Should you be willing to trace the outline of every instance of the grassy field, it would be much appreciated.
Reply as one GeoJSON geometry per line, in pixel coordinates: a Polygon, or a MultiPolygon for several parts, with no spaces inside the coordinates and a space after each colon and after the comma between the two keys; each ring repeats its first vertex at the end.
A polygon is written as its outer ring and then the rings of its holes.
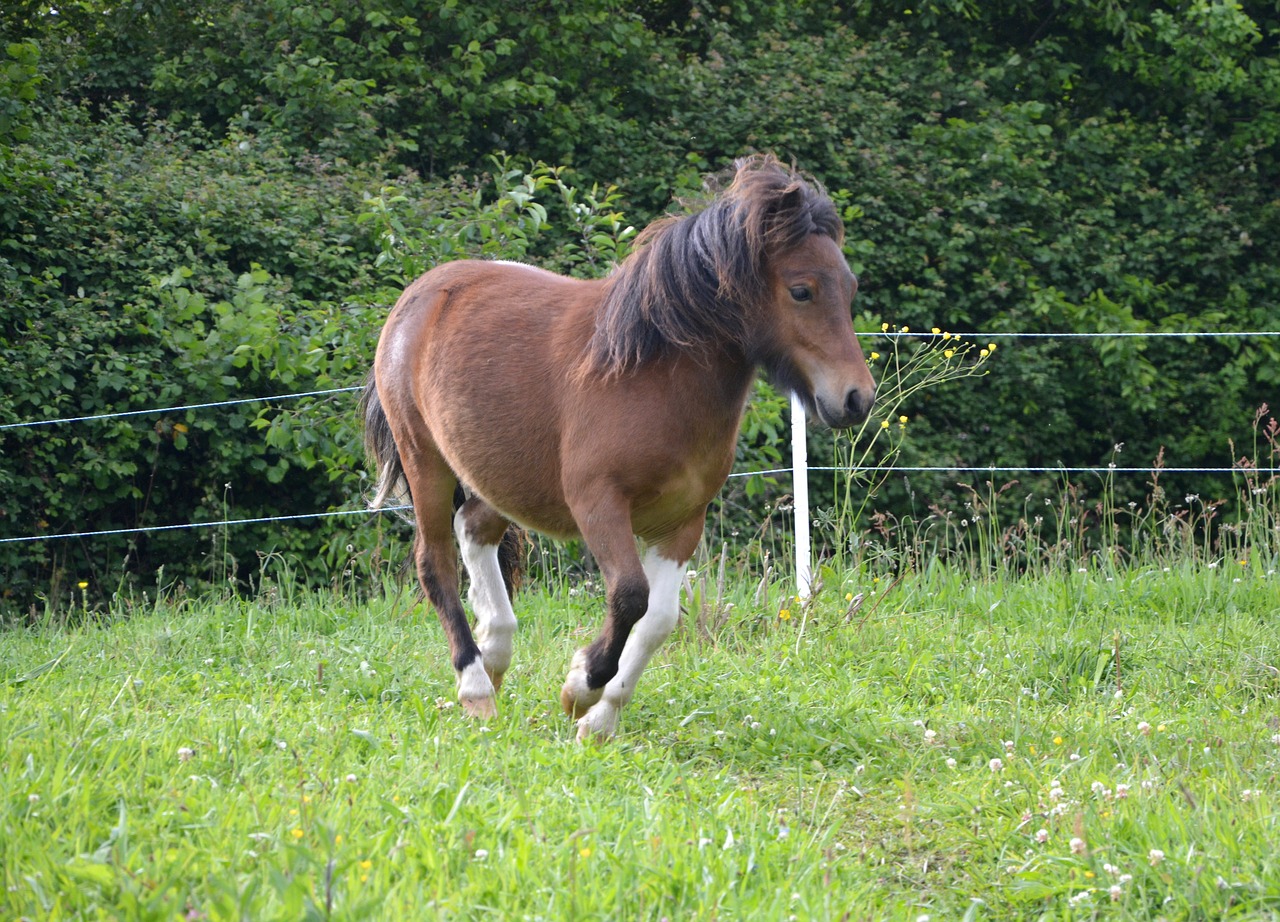
{"type": "Polygon", "coordinates": [[[599,625],[601,600],[590,586],[521,595],[517,660],[501,692],[499,717],[482,727],[458,712],[439,626],[405,599],[356,604],[328,596],[260,603],[169,600],[130,614],[0,632],[0,919],[743,919],[1280,918],[1280,576],[1256,564],[1231,562],[983,580],[941,567],[894,582],[856,574],[827,586],[810,609],[756,598],[755,579],[731,576],[719,608],[692,611],[650,668],[613,744],[582,748],[555,701],[570,655],[599,625]],[[852,616],[847,596],[866,595],[852,616]]]}

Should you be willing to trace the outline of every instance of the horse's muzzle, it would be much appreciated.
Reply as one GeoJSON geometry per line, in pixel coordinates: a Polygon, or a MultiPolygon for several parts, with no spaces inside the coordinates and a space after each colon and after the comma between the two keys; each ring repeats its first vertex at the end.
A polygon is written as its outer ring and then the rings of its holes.
{"type": "Polygon", "coordinates": [[[846,393],[844,403],[834,408],[820,397],[815,399],[818,415],[823,424],[832,429],[846,429],[860,424],[867,418],[874,403],[875,395],[874,388],[870,389],[853,388],[846,393]]]}

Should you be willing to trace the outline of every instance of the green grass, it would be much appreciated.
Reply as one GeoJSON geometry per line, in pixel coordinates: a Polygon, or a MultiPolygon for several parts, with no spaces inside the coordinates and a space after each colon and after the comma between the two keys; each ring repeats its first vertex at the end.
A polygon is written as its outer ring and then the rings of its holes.
{"type": "Polygon", "coordinates": [[[0,632],[0,919],[737,919],[1280,918],[1280,579],[1272,571],[1226,564],[978,580],[945,567],[890,583],[856,575],[829,583],[809,612],[754,601],[756,579],[729,576],[727,618],[694,611],[654,661],[612,745],[582,748],[555,701],[570,654],[599,626],[600,600],[590,591],[523,594],[516,661],[501,692],[499,717],[482,727],[453,708],[453,679],[435,619],[392,599],[359,605],[328,597],[252,603],[167,601],[129,615],[0,632]],[[851,616],[845,594],[868,593],[851,616]]]}

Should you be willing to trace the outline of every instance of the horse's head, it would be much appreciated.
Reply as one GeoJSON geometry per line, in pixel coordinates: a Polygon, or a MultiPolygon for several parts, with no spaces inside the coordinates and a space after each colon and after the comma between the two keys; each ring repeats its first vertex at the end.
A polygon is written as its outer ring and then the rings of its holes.
{"type": "Polygon", "coordinates": [[[760,351],[761,363],[771,383],[798,396],[809,411],[831,429],[849,428],[862,422],[871,411],[876,388],[853,327],[850,305],[857,289],[857,279],[850,270],[835,239],[823,233],[811,233],[795,246],[774,254],[768,263],[761,332],[769,338],[760,351]]]}
{"type": "Polygon", "coordinates": [[[755,301],[747,352],[777,388],[796,394],[810,411],[831,428],[850,428],[866,419],[874,402],[875,386],[852,325],[851,305],[858,283],[841,252],[845,229],[835,205],[817,183],[784,167],[773,158],[755,158],[739,162],[736,176],[726,198],[735,199],[756,274],[743,300],[755,301]]]}
{"type": "Polygon", "coordinates": [[[673,349],[705,354],[721,349],[761,368],[776,387],[795,393],[812,413],[831,428],[847,428],[862,422],[870,412],[876,390],[853,328],[850,307],[858,283],[842,255],[843,225],[836,207],[820,185],[770,156],[753,156],[736,162],[731,183],[700,212],[654,223],[641,236],[636,250],[610,278],[589,352],[594,369],[615,375],[673,349]]]}

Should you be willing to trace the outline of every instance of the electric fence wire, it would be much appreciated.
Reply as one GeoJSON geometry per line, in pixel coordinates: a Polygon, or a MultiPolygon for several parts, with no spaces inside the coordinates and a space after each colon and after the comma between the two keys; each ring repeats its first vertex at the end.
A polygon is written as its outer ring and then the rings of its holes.
{"type": "MultiPolygon", "coordinates": [[[[1102,467],[1056,466],[945,466],[899,466],[858,468],[860,473],[1015,473],[1063,474],[1176,473],[1277,475],[1280,470],[1273,468],[1121,467],[1114,465],[1102,467]]],[[[393,506],[374,511],[366,508],[290,515],[128,528],[0,538],[0,544],[83,538],[294,521],[409,510],[412,506],[393,506]]],[[[0,424],[0,430],[47,426],[151,415],[162,416],[182,412],[261,402],[266,403],[360,391],[364,386],[354,385],[262,397],[253,397],[159,408],[0,424]]],[[[1150,331],[1146,332],[1087,332],[1033,333],[1029,332],[947,333],[948,338],[977,340],[1008,339],[1178,338],[1239,338],[1280,336],[1280,331],[1227,331],[1193,332],[1150,331]]],[[[859,335],[887,338],[941,338],[943,333],[921,333],[900,329],[859,335]]],[[[731,473],[730,478],[792,474],[790,467],[776,469],[731,473]]],[[[830,472],[847,470],[839,467],[810,467],[809,471],[830,472]]]]}

